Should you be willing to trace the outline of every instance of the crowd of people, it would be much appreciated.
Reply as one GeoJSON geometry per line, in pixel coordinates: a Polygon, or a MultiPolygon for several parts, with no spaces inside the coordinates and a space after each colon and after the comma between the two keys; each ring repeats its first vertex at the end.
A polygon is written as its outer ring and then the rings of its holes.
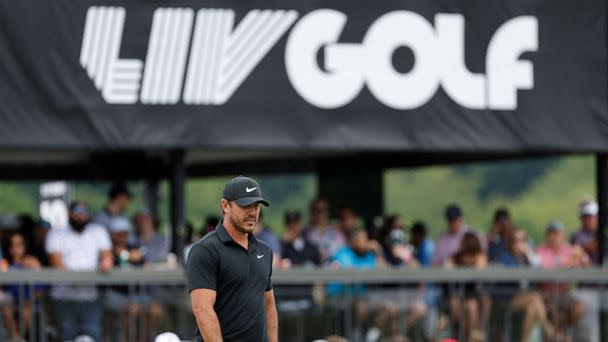
{"type": "MultiPolygon", "coordinates": [[[[508,267],[568,268],[589,266],[600,262],[596,232],[598,224],[598,205],[594,200],[586,199],[579,203],[580,228],[567,240],[564,225],[558,220],[550,220],[545,229],[544,240],[537,246],[527,235],[526,230],[515,226],[508,210],[504,208],[497,209],[487,233],[467,225],[462,209],[453,203],[445,208],[446,230],[433,241],[424,222],[416,221],[407,229],[402,217],[395,215],[386,217],[380,227],[361,227],[356,212],[351,208],[338,208],[335,224],[331,224],[328,200],[317,198],[310,205],[310,221],[306,226],[299,212],[288,212],[285,216],[285,229],[282,237],[277,237],[260,223],[254,234],[270,245],[274,251],[276,267],[287,268],[298,265],[313,265],[334,268],[379,269],[385,267],[467,267],[480,269],[493,265],[508,267]]],[[[599,341],[599,321],[598,304],[601,293],[595,286],[582,284],[575,290],[568,284],[541,284],[525,287],[518,283],[508,284],[484,284],[478,281],[469,281],[460,290],[448,285],[428,284],[392,291],[385,286],[377,293],[362,286],[351,289],[356,294],[366,293],[354,305],[357,318],[366,329],[364,341],[372,341],[399,333],[395,327],[405,327],[422,320],[426,340],[434,340],[442,325],[449,325],[453,337],[464,336],[466,341],[482,341],[486,339],[486,330],[493,306],[507,305],[513,312],[521,312],[523,316],[521,340],[528,341],[534,331],[557,341],[566,340],[574,335],[576,341],[599,341]],[[403,322],[385,325],[390,328],[381,329],[374,322],[380,317],[397,319],[395,304],[400,298],[405,299],[408,311],[403,322]],[[447,319],[439,319],[444,311],[447,319]],[[443,308],[439,303],[449,303],[443,308]]],[[[328,299],[344,294],[345,286],[341,284],[330,284],[324,289],[328,299]]]]}
{"type": "MultiPolygon", "coordinates": [[[[295,211],[285,213],[282,235],[278,236],[260,220],[254,234],[272,248],[276,268],[311,267],[379,269],[385,267],[462,267],[483,268],[488,266],[553,268],[562,267],[582,267],[600,263],[596,236],[598,204],[589,198],[579,203],[580,229],[567,240],[564,224],[556,220],[547,223],[544,241],[537,246],[528,237],[525,229],[515,226],[506,208],[497,208],[487,234],[466,224],[463,210],[453,203],[445,208],[446,230],[433,240],[424,221],[414,221],[409,227],[399,215],[386,216],[379,227],[364,227],[354,209],[346,207],[339,208],[333,221],[328,201],[320,197],[310,203],[309,223],[304,221],[302,213],[295,211]]],[[[539,330],[546,337],[564,340],[576,325],[581,334],[577,341],[599,341],[598,290],[590,285],[581,284],[576,290],[565,284],[541,284],[522,289],[519,283],[493,285],[471,280],[458,289],[445,284],[418,284],[414,286],[394,288],[385,286],[380,293],[361,285],[349,290],[365,294],[352,304],[364,341],[375,341],[382,337],[398,336],[403,327],[421,323],[426,341],[434,340],[441,329],[465,336],[467,341],[484,340],[489,317],[493,307],[505,304],[523,314],[522,341],[539,330]],[[404,298],[407,305],[404,321],[399,321],[397,302],[404,298]]],[[[0,271],[30,269],[46,267],[67,270],[97,270],[105,272],[122,267],[144,267],[152,263],[166,263],[170,257],[169,240],[158,232],[158,220],[144,208],[131,217],[125,215],[133,195],[123,183],[115,183],[109,190],[107,203],[99,213],[92,214],[84,201],[73,201],[69,207],[69,226],[64,229],[50,229],[49,223],[22,216],[18,228],[0,231],[0,271]]],[[[25,325],[27,333],[33,308],[44,295],[50,299],[60,338],[67,341],[83,333],[99,341],[109,332],[113,341],[125,340],[130,336],[128,316],[141,317],[150,328],[166,314],[160,301],[163,287],[151,287],[136,296],[130,296],[126,286],[41,286],[19,293],[18,286],[5,286],[0,292],[0,313],[6,329],[14,341],[23,340],[17,325],[25,325]],[[113,322],[102,322],[103,310],[115,312],[113,322]]],[[[347,289],[345,284],[327,284],[322,286],[305,286],[294,296],[277,294],[279,310],[304,310],[326,302],[343,303],[342,297],[347,289]]],[[[210,217],[199,231],[188,225],[185,236],[184,260],[192,243],[219,224],[221,217],[210,217]]],[[[148,340],[149,336],[138,336],[142,340],[148,340]]]]}
{"type": "MultiPolygon", "coordinates": [[[[141,267],[154,263],[166,263],[170,252],[168,240],[157,231],[158,223],[151,213],[144,209],[140,210],[130,219],[126,214],[132,195],[124,183],[114,183],[109,190],[107,203],[101,211],[94,215],[83,201],[75,200],[69,206],[69,226],[62,229],[51,229],[49,224],[43,220],[37,222],[27,216],[20,217],[13,227],[4,228],[0,233],[0,271],[29,269],[34,270],[46,267],[71,271],[96,271],[107,272],[119,267],[141,267]]],[[[108,286],[104,287],[75,285],[48,286],[36,286],[31,294],[27,286],[19,294],[19,286],[12,285],[0,290],[1,319],[12,341],[22,341],[26,336],[21,336],[20,331],[28,332],[33,310],[30,303],[40,305],[40,299],[48,294],[55,323],[58,329],[58,340],[68,341],[82,335],[90,336],[96,341],[101,341],[105,334],[113,341],[126,341],[130,335],[128,317],[143,317],[148,328],[143,333],[150,332],[157,322],[164,315],[163,307],[159,301],[163,289],[159,287],[147,288],[145,293],[140,293],[136,296],[129,296],[129,289],[125,286],[108,286]],[[110,317],[118,317],[108,322],[103,321],[103,311],[114,313],[110,317]],[[20,323],[25,329],[18,329],[20,323]],[[105,323],[107,329],[102,329],[105,323]]],[[[138,340],[150,340],[150,336],[138,336],[138,340]]]]}

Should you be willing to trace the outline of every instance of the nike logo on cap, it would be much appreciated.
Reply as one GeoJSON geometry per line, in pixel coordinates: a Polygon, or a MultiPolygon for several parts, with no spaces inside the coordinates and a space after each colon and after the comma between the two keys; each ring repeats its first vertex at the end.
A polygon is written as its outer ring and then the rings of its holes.
{"type": "Polygon", "coordinates": [[[258,259],[260,259],[265,255],[256,255],[258,259]]]}
{"type": "Polygon", "coordinates": [[[257,187],[253,187],[253,188],[246,187],[246,192],[248,192],[248,193],[253,191],[257,189],[257,187]]]}

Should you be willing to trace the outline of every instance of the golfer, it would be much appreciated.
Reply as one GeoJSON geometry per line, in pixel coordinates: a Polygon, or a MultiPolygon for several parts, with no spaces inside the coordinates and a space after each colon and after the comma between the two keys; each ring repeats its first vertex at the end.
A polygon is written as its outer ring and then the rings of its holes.
{"type": "Polygon", "coordinates": [[[187,262],[187,276],[193,312],[198,326],[197,341],[214,342],[221,341],[274,342],[278,341],[278,319],[271,280],[272,270],[272,252],[269,246],[255,237],[252,233],[259,218],[261,204],[268,206],[268,202],[262,198],[259,184],[251,178],[241,176],[231,179],[225,186],[220,204],[224,216],[214,231],[207,234],[191,248],[187,262]]]}

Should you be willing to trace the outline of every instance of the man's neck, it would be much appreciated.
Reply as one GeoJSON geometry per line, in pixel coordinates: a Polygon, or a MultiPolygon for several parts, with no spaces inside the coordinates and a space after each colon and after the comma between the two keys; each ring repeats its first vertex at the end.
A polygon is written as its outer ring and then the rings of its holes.
{"type": "Polygon", "coordinates": [[[110,215],[115,216],[119,215],[121,214],[117,207],[112,203],[108,203],[106,207],[106,210],[110,215]]]}
{"type": "Polygon", "coordinates": [[[238,230],[229,222],[224,221],[224,227],[232,239],[237,243],[242,246],[246,249],[248,248],[248,233],[243,233],[238,230]]]}

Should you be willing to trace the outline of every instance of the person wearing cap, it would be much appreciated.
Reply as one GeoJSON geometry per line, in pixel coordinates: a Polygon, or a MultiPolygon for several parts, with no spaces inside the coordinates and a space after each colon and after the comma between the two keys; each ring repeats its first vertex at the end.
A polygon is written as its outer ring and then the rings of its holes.
{"type": "MultiPolygon", "coordinates": [[[[436,244],[432,261],[432,266],[443,266],[457,251],[463,237],[470,229],[466,223],[464,222],[463,213],[460,207],[455,204],[450,204],[445,211],[445,216],[448,226],[447,231],[439,236],[436,241],[436,244]]],[[[473,232],[477,235],[483,250],[487,251],[487,243],[485,238],[479,232],[475,231],[473,232]]]]}
{"type": "MultiPolygon", "coordinates": [[[[545,242],[537,248],[537,252],[541,267],[546,269],[567,268],[572,268],[581,267],[589,264],[589,259],[580,246],[572,246],[565,241],[564,224],[558,220],[551,220],[545,230],[545,242]]],[[[554,319],[563,316],[563,312],[567,312],[565,324],[571,328],[585,313],[586,309],[585,305],[574,297],[569,284],[561,283],[556,284],[552,283],[542,284],[543,293],[548,304],[548,310],[554,319]]],[[[557,334],[563,334],[566,328],[562,322],[553,321],[557,334]]]]}
{"type": "Polygon", "coordinates": [[[129,227],[129,237],[130,241],[134,241],[135,238],[128,217],[126,216],[126,212],[133,196],[124,182],[115,182],[110,187],[108,194],[108,201],[106,205],[95,217],[93,221],[105,227],[109,231],[111,231],[115,225],[122,226],[126,221],[129,227]]]}
{"type": "MultiPolygon", "coordinates": [[[[571,236],[570,243],[581,248],[582,248],[589,258],[592,264],[600,265],[599,247],[597,238],[598,216],[599,207],[596,201],[589,199],[582,200],[578,206],[581,228],[571,236]]],[[[581,328],[576,330],[578,340],[583,340],[592,342],[599,341],[599,334],[600,324],[599,319],[600,309],[598,303],[600,303],[600,292],[595,284],[579,284],[574,296],[586,306],[587,310],[577,325],[581,328]]]]}
{"type": "Polygon", "coordinates": [[[589,200],[583,200],[579,206],[579,215],[581,223],[581,229],[572,235],[570,241],[572,244],[581,246],[588,255],[590,259],[594,264],[598,265],[600,264],[598,243],[596,234],[598,225],[598,205],[595,201],[589,200]]]}
{"type": "Polygon", "coordinates": [[[197,341],[211,341],[274,342],[278,341],[278,319],[271,279],[273,255],[271,248],[264,242],[259,240],[252,234],[259,219],[260,205],[268,206],[268,202],[262,198],[261,186],[251,178],[240,176],[230,180],[225,186],[220,204],[223,215],[215,230],[207,234],[191,248],[186,264],[187,282],[191,300],[193,313],[196,319],[198,330],[197,341]]]}
{"type": "MultiPolygon", "coordinates": [[[[100,270],[106,273],[112,269],[112,243],[105,228],[95,223],[90,223],[90,215],[87,207],[81,200],[70,203],[69,212],[69,226],[63,229],[51,229],[46,239],[46,250],[49,254],[50,265],[56,269],[74,271],[91,271],[100,270]]],[[[80,286],[58,285],[51,289],[50,294],[55,312],[56,320],[59,326],[61,340],[71,340],[80,334],[86,334],[92,337],[97,341],[101,341],[101,326],[102,308],[99,301],[98,289],[94,286],[80,286]]]]}

